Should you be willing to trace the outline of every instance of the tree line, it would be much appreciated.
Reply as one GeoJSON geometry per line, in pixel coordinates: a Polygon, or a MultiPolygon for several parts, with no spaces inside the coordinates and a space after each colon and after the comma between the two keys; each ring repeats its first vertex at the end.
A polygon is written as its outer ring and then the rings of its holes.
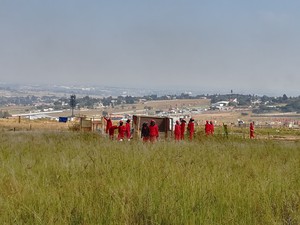
{"type": "MultiPolygon", "coordinates": [[[[265,113],[274,111],[281,112],[300,112],[300,96],[296,97],[289,97],[285,94],[278,97],[263,96],[239,94],[214,94],[198,95],[194,96],[188,93],[183,93],[179,94],[158,96],[157,94],[153,94],[145,96],[135,96],[125,95],[114,97],[110,96],[106,97],[89,97],[91,96],[80,97],[76,99],[76,108],[85,108],[92,109],[96,107],[97,105],[106,107],[109,106],[113,107],[118,105],[127,104],[133,104],[142,101],[160,100],[181,99],[201,99],[205,98],[211,100],[211,103],[215,103],[219,101],[229,101],[229,106],[238,107],[252,107],[252,111],[255,113],[265,113]]],[[[59,109],[70,109],[70,97],[45,96],[39,97],[32,95],[27,96],[17,97],[8,97],[0,96],[0,106],[12,105],[33,106],[37,109],[43,109],[46,107],[51,107],[56,110],[59,109]]]]}

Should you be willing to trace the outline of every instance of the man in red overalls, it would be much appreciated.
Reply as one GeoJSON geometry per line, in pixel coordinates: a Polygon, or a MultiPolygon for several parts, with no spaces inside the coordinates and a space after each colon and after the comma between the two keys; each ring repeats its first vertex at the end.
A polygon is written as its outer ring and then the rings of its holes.
{"type": "Polygon", "coordinates": [[[195,119],[191,118],[188,124],[189,138],[191,141],[193,139],[194,133],[195,129],[194,131],[194,120],[195,119]]]}
{"type": "Polygon", "coordinates": [[[181,126],[178,120],[177,119],[174,129],[174,136],[176,141],[179,141],[180,140],[182,136],[181,135],[181,126]]]}
{"type": "Polygon", "coordinates": [[[254,123],[250,123],[250,139],[253,139],[254,137],[254,123]]]}
{"type": "Polygon", "coordinates": [[[104,117],[104,118],[106,122],[106,133],[108,133],[110,128],[112,127],[112,122],[110,118],[108,117],[109,118],[104,117]]]}
{"type": "Polygon", "coordinates": [[[119,123],[118,130],[118,139],[119,141],[123,141],[124,137],[125,129],[126,129],[124,125],[123,126],[123,122],[122,119],[119,123]]]}
{"type": "Polygon", "coordinates": [[[185,129],[186,125],[186,121],[183,119],[181,119],[181,140],[184,140],[185,129]]]}
{"type": "Polygon", "coordinates": [[[130,119],[127,119],[125,127],[126,127],[125,132],[127,139],[130,140],[131,136],[131,132],[130,119]]]}
{"type": "Polygon", "coordinates": [[[159,132],[158,127],[155,122],[156,121],[152,120],[150,121],[149,132],[150,140],[151,142],[155,142],[159,136],[159,132]]]}
{"type": "Polygon", "coordinates": [[[209,121],[206,121],[205,128],[205,133],[207,137],[210,133],[210,126],[209,121]]]}

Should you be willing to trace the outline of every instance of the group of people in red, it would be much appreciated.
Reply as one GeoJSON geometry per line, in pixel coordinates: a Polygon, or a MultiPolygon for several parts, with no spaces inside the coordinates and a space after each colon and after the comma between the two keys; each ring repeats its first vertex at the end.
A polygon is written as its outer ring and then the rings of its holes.
{"type": "Polygon", "coordinates": [[[106,128],[105,132],[110,135],[109,136],[109,137],[112,141],[114,138],[114,133],[116,129],[118,130],[118,134],[117,138],[119,141],[123,141],[126,138],[128,140],[132,139],[131,138],[131,130],[130,119],[127,119],[125,126],[124,123],[122,120],[120,120],[118,125],[113,125],[111,119],[106,117],[103,118],[106,120],[106,128]]]}
{"type": "MultiPolygon", "coordinates": [[[[110,139],[114,141],[114,135],[116,128],[118,132],[117,140],[122,141],[125,139],[130,140],[132,137],[131,126],[130,124],[131,120],[127,119],[125,126],[123,122],[124,121],[120,120],[118,125],[114,125],[109,117],[105,117],[106,123],[106,128],[105,132],[108,134],[110,139]]],[[[174,129],[174,139],[177,141],[184,140],[186,131],[190,140],[194,138],[195,128],[194,119],[191,117],[188,124],[186,128],[186,119],[181,118],[179,122],[177,119],[174,129]]],[[[159,129],[155,121],[153,118],[148,126],[148,122],[143,122],[141,130],[141,137],[144,142],[154,142],[158,139],[159,135],[159,129]]],[[[206,121],[205,126],[205,132],[206,136],[214,135],[214,125],[212,121],[206,121]]],[[[254,138],[254,122],[250,124],[250,139],[254,138]]],[[[227,126],[225,132],[228,136],[227,130],[227,126]]]]}
{"type": "MultiPolygon", "coordinates": [[[[180,122],[178,121],[177,120],[174,129],[174,136],[176,141],[183,140],[184,140],[184,136],[185,132],[186,122],[184,119],[180,119],[180,122]]],[[[188,124],[187,129],[189,135],[189,139],[192,140],[194,135],[195,129],[194,120],[195,119],[191,118],[188,124]]],[[[206,121],[205,128],[205,132],[207,136],[215,134],[214,133],[214,125],[212,121],[206,121]]]]}
{"type": "MultiPolygon", "coordinates": [[[[180,119],[180,121],[177,120],[174,129],[174,136],[176,141],[183,140],[184,140],[186,128],[186,120],[184,119],[180,119]]],[[[189,139],[192,140],[195,132],[195,128],[194,119],[192,118],[190,118],[187,128],[188,134],[189,135],[189,139]]]]}
{"type": "MultiPolygon", "coordinates": [[[[109,136],[111,140],[114,140],[114,136],[115,130],[118,130],[118,133],[117,140],[122,141],[125,139],[130,140],[132,137],[131,130],[130,119],[127,119],[126,124],[124,125],[122,120],[120,120],[118,125],[113,125],[112,121],[109,117],[105,117],[106,123],[106,128],[105,132],[110,135],[109,136]]],[[[141,131],[141,136],[143,140],[143,141],[148,142],[146,141],[155,142],[159,136],[159,130],[157,125],[154,120],[151,120],[149,125],[148,127],[148,122],[144,122],[141,131]]]]}
{"type": "Polygon", "coordinates": [[[158,139],[159,135],[159,130],[158,126],[155,121],[156,120],[151,120],[150,123],[150,125],[148,125],[148,122],[143,122],[141,130],[141,137],[144,142],[149,142],[147,141],[154,142],[158,139]]]}

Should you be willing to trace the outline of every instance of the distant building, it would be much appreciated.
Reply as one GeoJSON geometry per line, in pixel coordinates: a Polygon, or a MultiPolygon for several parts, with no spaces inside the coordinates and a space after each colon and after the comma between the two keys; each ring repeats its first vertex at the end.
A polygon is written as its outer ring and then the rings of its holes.
{"type": "Polygon", "coordinates": [[[221,110],[228,106],[229,105],[229,101],[220,101],[215,103],[214,102],[211,106],[211,109],[216,109],[221,110]]]}

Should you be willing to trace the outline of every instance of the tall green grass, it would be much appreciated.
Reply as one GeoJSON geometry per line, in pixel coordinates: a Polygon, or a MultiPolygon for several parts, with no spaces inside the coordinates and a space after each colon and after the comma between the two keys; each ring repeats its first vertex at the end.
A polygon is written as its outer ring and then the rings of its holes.
{"type": "Polygon", "coordinates": [[[161,141],[154,144],[145,144],[139,141],[123,142],[111,141],[92,133],[52,132],[3,132],[0,136],[0,224],[198,224],[300,224],[300,142],[283,142],[240,139],[204,138],[191,142],[187,141],[178,143],[161,141]]]}

